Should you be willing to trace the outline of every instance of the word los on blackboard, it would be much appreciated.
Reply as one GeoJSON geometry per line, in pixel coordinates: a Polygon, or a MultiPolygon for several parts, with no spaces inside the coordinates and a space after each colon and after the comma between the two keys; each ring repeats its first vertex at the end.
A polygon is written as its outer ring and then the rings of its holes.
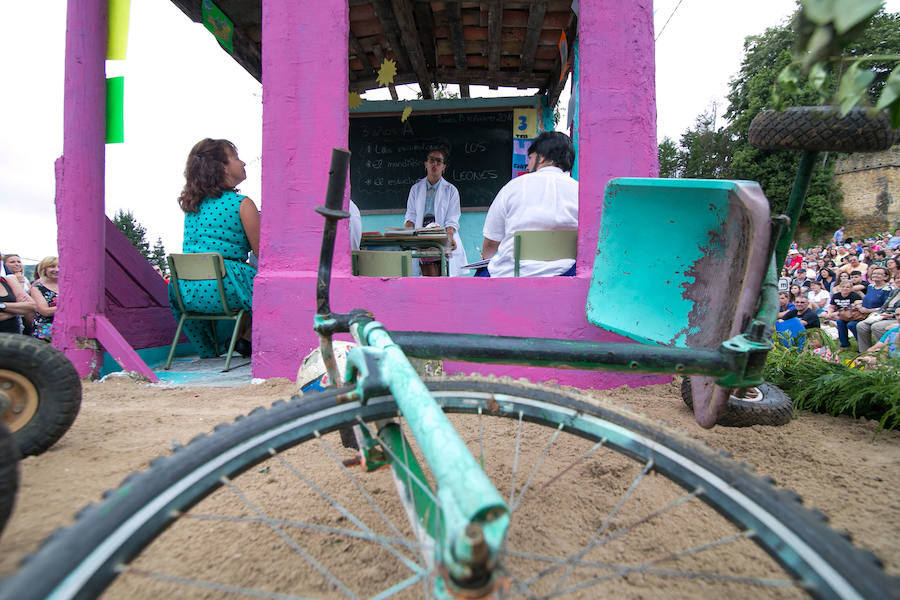
{"type": "Polygon", "coordinates": [[[378,117],[350,117],[351,196],[361,210],[388,209],[401,211],[405,209],[410,187],[426,175],[424,163],[428,151],[443,146],[449,147],[451,154],[444,178],[458,188],[462,207],[487,207],[510,176],[512,164],[513,127],[512,110],[484,112],[412,115],[406,122],[400,123],[398,116],[378,117]]]}

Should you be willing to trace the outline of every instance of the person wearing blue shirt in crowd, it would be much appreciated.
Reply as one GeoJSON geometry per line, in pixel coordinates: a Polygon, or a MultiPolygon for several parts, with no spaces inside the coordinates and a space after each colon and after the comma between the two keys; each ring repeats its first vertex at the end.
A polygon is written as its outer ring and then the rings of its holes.
{"type": "Polygon", "coordinates": [[[833,238],[835,245],[842,245],[844,240],[844,225],[842,225],[833,233],[833,238]]]}
{"type": "Polygon", "coordinates": [[[893,249],[900,248],[900,227],[894,231],[894,236],[889,239],[887,243],[887,248],[893,249]]]}

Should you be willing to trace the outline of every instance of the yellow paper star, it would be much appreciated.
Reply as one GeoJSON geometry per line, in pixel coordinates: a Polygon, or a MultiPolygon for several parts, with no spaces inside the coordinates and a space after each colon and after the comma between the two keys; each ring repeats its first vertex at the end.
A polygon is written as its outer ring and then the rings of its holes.
{"type": "Polygon", "coordinates": [[[396,67],[396,63],[391,59],[385,59],[382,64],[379,70],[377,80],[376,80],[380,85],[385,86],[390,85],[392,83],[397,72],[396,67]]]}
{"type": "Polygon", "coordinates": [[[348,103],[350,108],[356,108],[362,105],[363,100],[358,92],[350,92],[348,95],[348,103]]]}
{"type": "Polygon", "coordinates": [[[411,114],[412,110],[411,106],[406,106],[403,111],[401,117],[401,122],[405,122],[411,114]]]}

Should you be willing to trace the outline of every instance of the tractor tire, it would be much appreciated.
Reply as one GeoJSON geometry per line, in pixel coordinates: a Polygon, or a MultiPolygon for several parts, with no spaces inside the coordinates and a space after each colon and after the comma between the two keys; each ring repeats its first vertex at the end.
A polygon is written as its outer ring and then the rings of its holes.
{"type": "Polygon", "coordinates": [[[81,381],[74,367],[64,354],[46,342],[18,334],[0,334],[0,421],[10,429],[23,456],[37,455],[47,450],[67,432],[79,412],[82,395],[81,381]]]}
{"type": "MultiPolygon", "coordinates": [[[[725,408],[717,421],[718,425],[729,427],[747,427],[756,425],[777,426],[785,425],[791,421],[793,416],[793,404],[791,400],[780,388],[767,383],[763,383],[756,387],[749,388],[744,398],[731,395],[725,408]]],[[[689,408],[693,411],[693,403],[692,390],[690,378],[684,376],[681,386],[682,399],[689,408]]]]}
{"type": "Polygon", "coordinates": [[[749,143],[757,148],[767,150],[795,150],[851,152],[871,152],[885,150],[891,147],[897,138],[897,133],[891,127],[887,112],[857,106],[841,118],[839,108],[832,106],[789,107],[783,111],[763,110],[752,121],[749,131],[749,143]]]}
{"type": "Polygon", "coordinates": [[[1,535],[8,520],[11,515],[18,487],[19,479],[18,465],[20,456],[18,447],[10,431],[0,423],[0,533],[1,535]]]}

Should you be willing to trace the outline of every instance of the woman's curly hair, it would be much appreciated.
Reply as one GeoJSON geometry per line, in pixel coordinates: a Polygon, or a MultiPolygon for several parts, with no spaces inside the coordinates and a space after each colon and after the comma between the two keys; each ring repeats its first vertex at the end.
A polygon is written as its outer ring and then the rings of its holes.
{"type": "Polygon", "coordinates": [[[182,210],[187,213],[199,211],[199,206],[205,197],[218,198],[224,191],[237,191],[232,187],[228,187],[225,182],[224,168],[229,159],[228,150],[237,155],[236,147],[229,140],[206,138],[197,143],[189,153],[184,173],[186,183],[178,199],[179,204],[182,210]]]}

